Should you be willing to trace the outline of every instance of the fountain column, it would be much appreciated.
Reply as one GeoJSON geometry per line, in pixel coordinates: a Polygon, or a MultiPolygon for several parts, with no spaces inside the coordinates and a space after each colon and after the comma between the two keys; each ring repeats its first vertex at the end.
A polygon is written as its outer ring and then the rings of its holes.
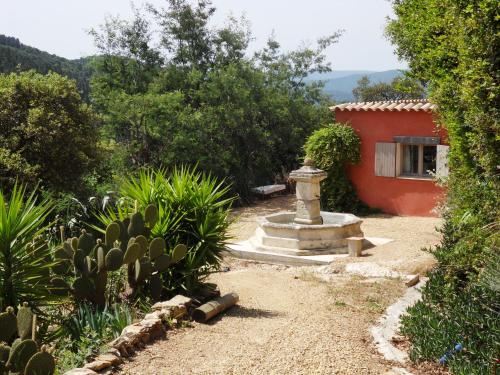
{"type": "Polygon", "coordinates": [[[289,176],[291,180],[296,181],[296,193],[297,201],[296,208],[295,223],[300,224],[314,225],[323,224],[323,220],[320,213],[320,182],[327,177],[327,173],[324,171],[315,167],[312,159],[306,158],[303,165],[300,169],[292,171],[289,176]]]}

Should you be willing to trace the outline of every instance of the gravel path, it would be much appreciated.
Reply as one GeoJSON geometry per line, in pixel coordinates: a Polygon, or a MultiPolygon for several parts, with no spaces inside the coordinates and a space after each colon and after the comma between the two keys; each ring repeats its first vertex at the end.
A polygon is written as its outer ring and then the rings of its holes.
{"type": "MultiPolygon", "coordinates": [[[[226,264],[231,271],[213,275],[210,281],[218,283],[222,293],[236,291],[241,297],[237,306],[205,325],[193,323],[191,327],[169,332],[166,340],[155,342],[123,365],[121,374],[362,374],[401,374],[392,369],[394,365],[382,359],[375,350],[369,330],[386,308],[404,294],[405,287],[402,281],[394,279],[358,277],[336,272],[335,266],[321,270],[330,274],[327,281],[317,278],[318,267],[289,267],[257,264],[227,259],[226,264]]],[[[378,247],[359,260],[380,263],[398,270],[407,271],[417,259],[421,269],[431,266],[430,257],[418,249],[435,243],[438,239],[432,228],[440,223],[438,219],[377,217],[366,219],[362,227],[366,235],[394,238],[394,242],[378,247]]],[[[287,208],[291,201],[288,196],[263,202],[259,207],[240,209],[235,213],[238,219],[231,228],[237,237],[246,239],[254,231],[253,216],[287,208]]],[[[439,373],[432,366],[408,369],[414,375],[439,373]]]]}

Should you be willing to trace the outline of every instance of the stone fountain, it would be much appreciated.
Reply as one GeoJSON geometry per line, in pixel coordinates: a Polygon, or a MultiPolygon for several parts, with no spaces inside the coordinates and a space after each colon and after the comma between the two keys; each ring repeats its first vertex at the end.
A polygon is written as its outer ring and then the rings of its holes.
{"type": "Polygon", "coordinates": [[[290,173],[290,179],[296,181],[296,192],[297,200],[295,212],[282,212],[259,218],[258,227],[254,235],[249,239],[248,243],[253,251],[257,253],[277,254],[292,256],[308,256],[332,254],[343,254],[348,252],[347,245],[347,237],[364,237],[360,227],[362,220],[351,214],[320,211],[320,182],[327,177],[326,172],[315,167],[311,159],[306,159],[303,166],[299,169],[290,173]]]}

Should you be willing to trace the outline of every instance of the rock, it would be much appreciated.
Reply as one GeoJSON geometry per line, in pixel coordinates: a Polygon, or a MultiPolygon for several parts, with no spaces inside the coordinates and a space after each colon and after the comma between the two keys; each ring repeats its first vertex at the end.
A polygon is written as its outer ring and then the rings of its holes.
{"type": "Polygon", "coordinates": [[[409,275],[407,276],[407,280],[405,283],[406,286],[409,287],[415,286],[418,282],[419,282],[420,278],[419,274],[415,274],[417,275],[409,275]]]}
{"type": "Polygon", "coordinates": [[[159,319],[163,319],[164,315],[165,314],[160,311],[152,311],[154,312],[145,315],[144,319],[146,320],[159,319]]]}
{"type": "Polygon", "coordinates": [[[121,357],[120,351],[119,350],[114,348],[111,348],[107,350],[106,354],[111,354],[119,358],[121,357]]]}
{"type": "Polygon", "coordinates": [[[164,314],[163,319],[174,318],[178,318],[183,316],[187,314],[187,309],[192,303],[192,299],[181,295],[178,295],[173,298],[167,301],[155,303],[152,307],[152,311],[159,311],[164,314]]]}
{"type": "Polygon", "coordinates": [[[153,319],[143,319],[140,323],[143,328],[147,330],[150,336],[150,340],[154,340],[165,335],[166,330],[161,319],[157,318],[153,319]]]}
{"type": "Polygon", "coordinates": [[[120,337],[125,337],[129,339],[130,343],[132,346],[144,341],[146,338],[149,339],[149,334],[147,328],[145,328],[138,323],[133,324],[125,327],[122,332],[120,337]]]}
{"type": "Polygon", "coordinates": [[[108,353],[100,355],[94,360],[99,361],[104,361],[109,362],[114,366],[118,365],[122,363],[121,355],[120,355],[118,351],[118,356],[108,353]]]}
{"type": "Polygon", "coordinates": [[[99,371],[101,370],[109,367],[112,366],[112,363],[110,362],[96,359],[92,362],[88,363],[84,365],[84,368],[89,369],[95,371],[99,371]]]}
{"type": "Polygon", "coordinates": [[[94,371],[90,369],[86,368],[75,368],[63,374],[66,375],[96,375],[98,374],[94,371]]]}

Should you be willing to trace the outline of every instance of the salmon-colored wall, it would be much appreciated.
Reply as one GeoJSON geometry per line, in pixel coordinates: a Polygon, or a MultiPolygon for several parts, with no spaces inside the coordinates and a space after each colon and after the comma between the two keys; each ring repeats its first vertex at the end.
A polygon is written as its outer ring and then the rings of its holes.
{"type": "Polygon", "coordinates": [[[349,177],[355,186],[360,199],[370,206],[378,208],[387,213],[408,216],[438,216],[433,208],[443,199],[444,191],[431,180],[384,177],[376,176],[374,171],[376,142],[394,142],[393,136],[440,136],[440,144],[447,144],[445,129],[438,132],[431,113],[426,112],[404,111],[340,111],[335,111],[336,122],[347,123],[353,127],[361,138],[361,162],[357,165],[348,167],[349,177]]]}

